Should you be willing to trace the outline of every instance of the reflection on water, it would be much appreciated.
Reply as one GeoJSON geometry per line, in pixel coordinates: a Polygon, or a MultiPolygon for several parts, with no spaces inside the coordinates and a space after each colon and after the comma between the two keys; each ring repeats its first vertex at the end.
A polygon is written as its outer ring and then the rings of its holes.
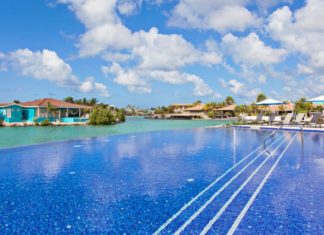
{"type": "MultiPolygon", "coordinates": [[[[91,139],[58,143],[0,152],[0,201],[9,201],[15,204],[14,208],[0,207],[0,225],[6,222],[14,223],[17,229],[22,227],[22,222],[41,211],[40,221],[53,224],[66,228],[66,224],[94,229],[88,233],[110,231],[115,234],[124,231],[150,231],[158,226],[166,215],[170,215],[228,169],[257,147],[261,145],[270,132],[230,128],[204,129],[143,133],[91,139]],[[27,204],[34,205],[28,208],[27,204]],[[146,225],[150,230],[145,230],[146,225]]],[[[301,208],[309,202],[310,198],[303,198],[303,195],[311,196],[320,201],[315,194],[323,195],[322,190],[318,188],[324,180],[324,158],[323,154],[324,144],[323,135],[306,132],[304,137],[298,133],[298,138],[293,143],[260,194],[268,196],[261,204],[274,213],[289,218],[291,212],[287,208],[295,207],[293,212],[307,221],[306,212],[301,208]],[[300,205],[296,204],[299,199],[300,205]]],[[[292,133],[284,132],[283,135],[287,142],[291,139],[292,133]]]]}

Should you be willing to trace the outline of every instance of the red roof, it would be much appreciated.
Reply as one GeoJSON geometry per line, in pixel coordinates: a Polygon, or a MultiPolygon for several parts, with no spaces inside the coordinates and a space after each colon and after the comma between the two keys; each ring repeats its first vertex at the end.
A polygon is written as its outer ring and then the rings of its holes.
{"type": "Polygon", "coordinates": [[[47,107],[49,103],[53,106],[59,108],[86,108],[90,109],[93,108],[93,107],[85,105],[81,105],[67,102],[51,98],[45,98],[36,100],[27,102],[20,103],[24,106],[30,106],[43,107],[47,107]]]}

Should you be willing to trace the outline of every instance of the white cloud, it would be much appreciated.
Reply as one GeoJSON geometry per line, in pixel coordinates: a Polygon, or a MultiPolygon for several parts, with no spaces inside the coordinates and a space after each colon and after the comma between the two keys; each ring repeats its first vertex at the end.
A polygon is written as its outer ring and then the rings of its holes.
{"type": "Polygon", "coordinates": [[[232,79],[228,81],[223,80],[225,79],[220,79],[219,82],[222,87],[225,88],[229,89],[233,94],[242,97],[255,97],[260,93],[260,89],[258,88],[252,88],[245,86],[247,85],[243,83],[238,81],[239,80],[232,79]]]}
{"type": "Polygon", "coordinates": [[[314,70],[312,68],[302,64],[298,64],[297,67],[299,75],[300,74],[313,74],[314,72],[314,70]]]}
{"type": "MultiPolygon", "coordinates": [[[[126,86],[129,91],[133,92],[150,93],[152,90],[149,84],[150,79],[156,79],[151,75],[157,71],[166,73],[169,72],[175,72],[186,82],[190,82],[194,84],[194,95],[212,94],[211,88],[205,84],[201,78],[192,79],[194,75],[189,75],[179,71],[189,65],[196,64],[200,64],[210,66],[221,63],[222,59],[213,41],[208,39],[203,49],[198,49],[180,35],[174,34],[162,34],[154,27],[147,31],[144,30],[133,32],[124,25],[123,25],[116,12],[117,11],[122,14],[132,14],[134,9],[139,7],[143,1],[137,1],[95,0],[96,4],[89,0],[60,0],[61,3],[68,4],[69,8],[75,13],[80,21],[86,26],[87,30],[80,38],[79,47],[79,53],[81,57],[100,55],[104,59],[113,64],[111,67],[103,67],[103,73],[115,76],[113,81],[120,85],[126,86]],[[118,63],[128,63],[127,69],[122,69],[118,63]],[[102,3],[101,10],[96,6],[102,3]]],[[[163,82],[171,82],[167,79],[159,79],[163,82]]]]}
{"type": "Polygon", "coordinates": [[[128,90],[132,92],[143,93],[151,93],[151,88],[147,83],[146,81],[140,78],[138,74],[134,71],[130,70],[124,70],[119,64],[115,63],[110,67],[106,66],[102,66],[102,71],[106,76],[113,75],[114,77],[113,81],[118,84],[124,86],[126,86],[128,90]]]}
{"type": "Polygon", "coordinates": [[[193,94],[196,96],[200,96],[217,95],[203,80],[196,75],[191,74],[187,73],[182,73],[178,71],[163,71],[159,70],[161,71],[150,71],[149,74],[150,77],[156,80],[172,84],[178,84],[191,83],[194,85],[194,89],[193,94]]]}
{"type": "Polygon", "coordinates": [[[117,7],[120,14],[127,15],[132,15],[136,13],[139,9],[142,3],[142,0],[122,0],[118,1],[117,7]]]}
{"type": "Polygon", "coordinates": [[[258,79],[259,83],[264,84],[266,83],[267,79],[268,78],[264,75],[262,74],[260,75],[259,75],[258,79]]]}
{"type": "Polygon", "coordinates": [[[151,93],[152,90],[149,81],[154,80],[175,85],[188,83],[192,83],[194,87],[193,95],[198,96],[202,96],[217,95],[202,79],[195,75],[187,73],[180,72],[176,70],[171,71],[157,70],[145,70],[138,68],[125,70],[118,63],[113,63],[113,65],[109,67],[104,65],[102,68],[103,73],[108,77],[113,76],[113,81],[119,85],[126,86],[128,90],[132,92],[145,93],[151,93]]]}
{"type": "Polygon", "coordinates": [[[160,70],[172,70],[184,67],[184,66],[196,63],[209,64],[219,64],[221,61],[221,57],[217,53],[209,48],[204,52],[196,49],[192,44],[185,40],[182,36],[174,34],[170,35],[165,35],[158,32],[157,28],[153,28],[147,32],[141,31],[136,35],[141,38],[140,42],[132,51],[132,56],[137,57],[140,62],[139,67],[143,69],[160,70]]]}
{"type": "Polygon", "coordinates": [[[107,86],[102,83],[95,82],[94,85],[94,90],[99,93],[100,96],[104,97],[108,97],[110,96],[107,89],[107,86]]]}
{"type": "Polygon", "coordinates": [[[220,0],[206,1],[203,3],[199,0],[181,0],[175,7],[172,11],[168,24],[172,26],[189,28],[206,29],[211,29],[222,33],[230,31],[245,31],[247,28],[256,26],[259,24],[259,20],[256,15],[249,11],[245,6],[250,1],[246,0],[230,0],[224,1],[220,0]]]}
{"type": "Polygon", "coordinates": [[[274,49],[269,46],[265,45],[265,43],[261,40],[257,34],[253,32],[246,37],[242,37],[240,38],[230,34],[225,35],[222,39],[223,48],[227,54],[231,55],[236,63],[245,65],[253,67],[254,66],[275,64],[280,62],[284,59],[286,54],[287,54],[286,50],[282,49],[274,49]]]}
{"type": "Polygon", "coordinates": [[[124,62],[125,62],[132,59],[132,55],[126,53],[112,52],[104,52],[102,55],[102,59],[103,59],[107,61],[124,62]]]}
{"type": "Polygon", "coordinates": [[[324,1],[320,0],[307,0],[305,6],[297,10],[293,13],[287,6],[281,8],[277,10],[270,16],[269,20],[268,29],[272,37],[282,43],[283,46],[292,52],[299,52],[309,58],[309,62],[311,66],[317,69],[324,69],[324,45],[322,42],[324,35],[324,25],[320,19],[323,19],[324,5],[324,1]]]}
{"type": "Polygon", "coordinates": [[[13,65],[23,76],[30,76],[36,79],[43,80],[48,80],[54,82],[59,85],[66,85],[73,84],[77,83],[77,79],[72,73],[72,69],[69,64],[66,64],[55,52],[46,49],[39,51],[34,52],[28,49],[20,49],[10,53],[10,59],[14,62],[13,65]]]}
{"type": "Polygon", "coordinates": [[[281,3],[281,4],[283,3],[287,3],[289,4],[293,2],[293,0],[254,0],[257,6],[262,9],[265,10],[269,9],[268,8],[276,6],[281,3]]]}
{"type": "Polygon", "coordinates": [[[83,35],[81,35],[78,47],[80,48],[80,56],[84,57],[96,55],[108,48],[118,50],[132,47],[134,43],[131,31],[122,24],[115,10],[117,1],[115,0],[59,0],[60,3],[68,4],[69,8],[73,11],[81,22],[86,26],[87,30],[83,35]]]}
{"type": "Polygon", "coordinates": [[[289,7],[285,6],[273,12],[271,16],[269,17],[268,30],[273,39],[277,41],[292,54],[298,55],[300,60],[297,66],[298,75],[302,75],[306,77],[299,79],[290,79],[287,84],[292,90],[290,94],[294,97],[297,95],[304,96],[311,93],[315,95],[324,92],[323,82],[324,62],[324,46],[323,42],[324,34],[324,25],[321,20],[323,18],[324,6],[324,1],[320,0],[307,0],[304,6],[292,12],[289,7]]]}
{"type": "MultiPolygon", "coordinates": [[[[36,51],[34,52],[28,49],[19,49],[8,54],[8,59],[11,64],[15,70],[19,72],[22,76],[29,77],[39,80],[47,80],[59,86],[71,87],[82,92],[86,93],[98,90],[94,84],[94,80],[93,78],[85,80],[84,82],[80,81],[78,77],[73,74],[72,69],[70,65],[66,63],[53,51],[45,49],[41,51],[36,51]]],[[[104,92],[101,86],[100,95],[108,96],[107,90],[104,92]]]]}

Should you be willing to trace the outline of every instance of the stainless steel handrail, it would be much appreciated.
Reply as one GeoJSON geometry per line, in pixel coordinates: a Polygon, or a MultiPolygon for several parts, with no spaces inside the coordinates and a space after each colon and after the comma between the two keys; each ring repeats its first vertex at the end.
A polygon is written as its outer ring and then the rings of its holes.
{"type": "Polygon", "coordinates": [[[266,144],[267,140],[273,136],[281,129],[282,129],[283,126],[280,127],[274,131],[268,136],[266,137],[263,143],[264,151],[265,149],[268,153],[267,147],[266,149],[266,144]]]}
{"type": "MultiPolygon", "coordinates": [[[[268,136],[265,139],[263,143],[263,147],[265,151],[269,154],[271,154],[271,153],[266,147],[267,140],[273,136],[280,130],[284,127],[282,126],[279,127],[279,128],[274,131],[268,136]]],[[[302,126],[299,126],[300,129],[302,134],[302,143],[303,145],[304,137],[304,130],[302,126]]]]}

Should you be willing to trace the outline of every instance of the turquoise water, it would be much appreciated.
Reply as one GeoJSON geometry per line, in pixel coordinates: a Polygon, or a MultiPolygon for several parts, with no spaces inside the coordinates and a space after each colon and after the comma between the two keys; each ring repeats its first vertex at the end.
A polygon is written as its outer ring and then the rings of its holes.
{"type": "Polygon", "coordinates": [[[0,148],[12,147],[19,146],[56,141],[89,137],[111,135],[151,131],[166,130],[190,128],[195,128],[222,125],[230,121],[210,120],[153,120],[145,119],[142,117],[128,117],[125,123],[109,126],[72,126],[50,127],[14,127],[0,128],[0,148]]]}

